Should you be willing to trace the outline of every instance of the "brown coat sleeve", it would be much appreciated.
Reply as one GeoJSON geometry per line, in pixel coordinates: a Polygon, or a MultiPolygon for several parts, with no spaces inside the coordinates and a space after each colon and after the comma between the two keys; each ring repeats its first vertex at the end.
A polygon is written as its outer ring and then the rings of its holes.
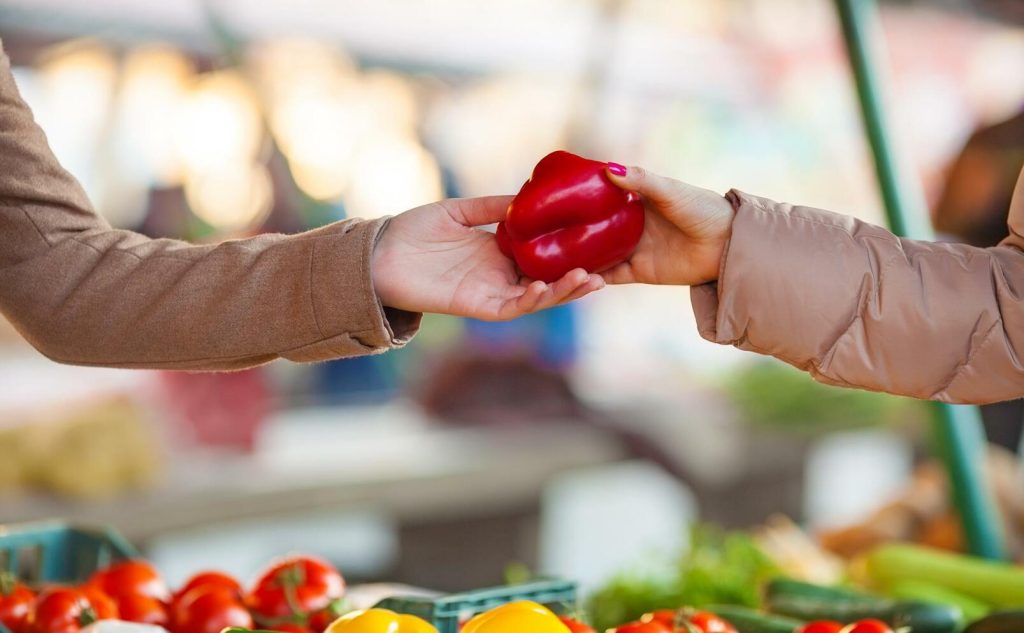
{"type": "Polygon", "coordinates": [[[375,294],[370,277],[371,252],[385,221],[344,221],[296,236],[268,235],[202,247],[168,239],[152,240],[131,232],[112,229],[93,209],[77,182],[58,164],[15,86],[7,58],[0,49],[0,310],[36,349],[58,362],[87,365],[208,370],[239,369],[282,357],[298,361],[314,361],[381,352],[406,343],[417,330],[420,315],[388,310],[389,321],[375,294]]]}
{"type": "Polygon", "coordinates": [[[1010,217],[1011,237],[1000,246],[988,249],[901,239],[879,227],[825,211],[778,203],[734,191],[727,194],[737,212],[731,240],[724,255],[718,283],[692,288],[691,297],[701,335],[710,340],[777,357],[808,372],[821,382],[952,402],[979,404],[1024,396],[1024,266],[1021,195],[1010,217]]]}

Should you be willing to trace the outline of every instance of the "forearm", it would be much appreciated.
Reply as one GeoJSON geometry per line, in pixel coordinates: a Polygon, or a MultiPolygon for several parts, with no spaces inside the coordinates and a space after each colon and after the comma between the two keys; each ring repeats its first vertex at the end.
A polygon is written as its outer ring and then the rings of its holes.
{"type": "Polygon", "coordinates": [[[1024,254],[1010,246],[988,249],[899,239],[883,229],[843,216],[805,207],[794,207],[735,192],[729,195],[737,211],[732,236],[724,256],[718,282],[693,288],[692,298],[701,334],[711,340],[778,357],[807,371],[823,382],[955,402],[985,402],[1012,398],[1024,393],[1024,361],[1015,351],[1024,348],[1024,254]]]}
{"type": "Polygon", "coordinates": [[[206,247],[192,246],[170,240],[150,240],[129,232],[109,230],[86,231],[53,244],[22,264],[0,270],[0,308],[35,347],[54,360],[73,364],[214,370],[243,368],[283,357],[298,361],[313,361],[380,352],[405,343],[415,330],[419,317],[407,313],[393,314],[396,334],[377,302],[367,274],[377,223],[350,222],[295,236],[267,236],[206,247]]]}
{"type": "Polygon", "coordinates": [[[0,309],[32,344],[55,360],[76,364],[197,369],[234,369],[262,363],[280,357],[308,361],[379,352],[406,343],[418,326],[418,315],[394,312],[390,323],[376,297],[370,275],[371,256],[382,222],[348,221],[296,236],[271,235],[210,246],[195,246],[172,240],[150,240],[137,234],[113,229],[93,211],[80,186],[57,162],[14,85],[6,57],[0,54],[0,309]]]}

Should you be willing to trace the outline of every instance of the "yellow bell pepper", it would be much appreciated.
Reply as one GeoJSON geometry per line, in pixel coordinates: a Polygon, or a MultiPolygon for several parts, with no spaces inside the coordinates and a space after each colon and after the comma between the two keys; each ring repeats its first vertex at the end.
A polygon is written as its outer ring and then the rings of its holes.
{"type": "Polygon", "coordinates": [[[568,629],[553,612],[540,604],[530,601],[518,601],[503,605],[477,615],[468,621],[460,633],[567,633],[568,629]]]}
{"type": "Polygon", "coordinates": [[[324,633],[439,633],[433,625],[422,619],[413,615],[401,614],[386,609],[373,608],[369,609],[351,612],[342,616],[329,625],[324,633]]]}

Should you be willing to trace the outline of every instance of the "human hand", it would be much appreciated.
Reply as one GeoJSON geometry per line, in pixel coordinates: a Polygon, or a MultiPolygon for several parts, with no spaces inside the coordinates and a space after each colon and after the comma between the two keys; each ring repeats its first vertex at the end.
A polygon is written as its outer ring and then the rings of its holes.
{"type": "Polygon", "coordinates": [[[717,193],[652,173],[640,167],[626,167],[610,162],[608,169],[609,178],[618,186],[641,195],[647,212],[644,232],[636,249],[628,260],[602,273],[603,278],[610,284],[637,283],[687,285],[697,285],[717,280],[722,254],[731,234],[734,211],[729,201],[717,193]]]}
{"type": "Polygon", "coordinates": [[[575,269],[551,284],[520,277],[513,262],[501,253],[492,234],[477,227],[497,222],[504,218],[511,196],[489,197],[445,200],[416,208],[392,218],[380,237],[373,253],[372,276],[375,289],[384,306],[416,312],[430,312],[472,317],[485,320],[508,320],[579,298],[603,287],[606,282],[598,275],[588,275],[584,269],[575,269]]]}

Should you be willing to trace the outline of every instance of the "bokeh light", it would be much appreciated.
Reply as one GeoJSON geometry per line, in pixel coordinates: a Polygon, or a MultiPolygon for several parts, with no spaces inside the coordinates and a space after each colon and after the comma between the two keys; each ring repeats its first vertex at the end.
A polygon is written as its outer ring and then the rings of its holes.
{"type": "Polygon", "coordinates": [[[216,169],[228,163],[249,164],[257,154],[262,141],[262,125],[258,103],[255,95],[241,75],[235,71],[225,70],[199,76],[184,97],[178,114],[174,134],[179,157],[188,172],[201,173],[216,169]]]}
{"type": "Polygon", "coordinates": [[[272,206],[273,196],[272,182],[266,168],[260,164],[227,163],[216,169],[188,175],[185,184],[185,194],[190,207],[197,216],[222,232],[231,232],[253,227],[261,222],[272,206]]]}
{"type": "Polygon", "coordinates": [[[352,215],[370,218],[397,213],[441,198],[443,194],[440,170],[437,161],[429,152],[413,139],[394,136],[375,139],[360,152],[353,166],[352,181],[343,198],[352,215]]]}
{"type": "Polygon", "coordinates": [[[124,153],[123,166],[151,184],[166,186],[180,183],[184,179],[183,167],[175,150],[176,119],[186,102],[186,96],[193,79],[194,63],[179,50],[166,45],[152,45],[138,48],[128,53],[124,62],[118,99],[119,105],[118,135],[124,153]]]}

